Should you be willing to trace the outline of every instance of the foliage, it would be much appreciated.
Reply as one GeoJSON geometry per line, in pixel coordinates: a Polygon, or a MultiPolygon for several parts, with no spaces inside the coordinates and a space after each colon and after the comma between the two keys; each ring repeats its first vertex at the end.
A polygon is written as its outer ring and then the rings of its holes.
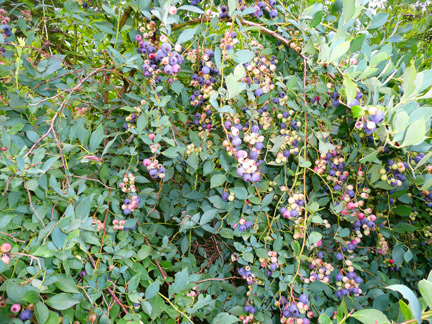
{"type": "Polygon", "coordinates": [[[1,280],[0,323],[250,323],[413,322],[430,317],[430,277],[432,250],[432,157],[430,141],[432,84],[430,33],[431,18],[420,10],[397,15],[413,1],[391,1],[382,9],[372,7],[367,0],[337,0],[330,4],[321,2],[156,0],[30,1],[1,1],[0,105],[1,141],[0,208],[1,280]],[[419,16],[408,20],[406,14],[419,16]],[[418,291],[413,288],[420,279],[418,291]]]}

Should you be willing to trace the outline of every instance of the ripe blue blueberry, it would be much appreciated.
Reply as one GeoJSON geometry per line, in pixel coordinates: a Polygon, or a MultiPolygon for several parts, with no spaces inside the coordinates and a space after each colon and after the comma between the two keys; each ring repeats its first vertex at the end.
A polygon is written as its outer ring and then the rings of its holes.
{"type": "Polygon", "coordinates": [[[299,298],[299,301],[303,303],[304,304],[308,304],[309,300],[308,296],[305,294],[301,294],[299,298]]]}
{"type": "Polygon", "coordinates": [[[22,321],[26,321],[31,319],[33,315],[32,311],[30,310],[25,310],[23,311],[22,311],[19,317],[22,321]]]}

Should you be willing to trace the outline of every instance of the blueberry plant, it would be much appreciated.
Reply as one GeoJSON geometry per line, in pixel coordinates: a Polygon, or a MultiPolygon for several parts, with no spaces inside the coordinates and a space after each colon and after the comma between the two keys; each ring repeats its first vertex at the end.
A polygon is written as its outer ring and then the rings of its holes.
{"type": "Polygon", "coordinates": [[[432,150],[430,134],[432,113],[431,20],[429,3],[388,0],[382,8],[366,0],[304,1],[260,0],[76,0],[14,1],[0,0],[0,323],[224,323],[300,324],[361,323],[412,323],[432,320],[432,150]]]}

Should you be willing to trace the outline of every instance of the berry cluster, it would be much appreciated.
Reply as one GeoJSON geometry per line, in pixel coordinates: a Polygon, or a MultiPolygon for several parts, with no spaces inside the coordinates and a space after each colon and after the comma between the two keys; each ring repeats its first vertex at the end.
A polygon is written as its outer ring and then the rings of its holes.
{"type": "Polygon", "coordinates": [[[295,324],[310,324],[310,318],[313,318],[314,316],[313,312],[308,310],[310,309],[309,304],[309,297],[305,294],[301,294],[298,299],[298,302],[294,302],[289,303],[287,299],[283,296],[281,296],[280,300],[275,302],[276,307],[281,307],[281,323],[286,324],[284,323],[295,324]],[[302,318],[301,315],[306,315],[302,318]]]}
{"type": "MultiPolygon", "coordinates": [[[[32,17],[31,10],[21,10],[20,13],[21,14],[23,19],[27,21],[31,21],[32,19],[32,17]]],[[[0,19],[2,19],[1,14],[0,15],[0,19]]]]}
{"type": "Polygon", "coordinates": [[[3,243],[0,247],[0,258],[5,264],[9,264],[11,260],[9,253],[12,247],[11,244],[6,242],[7,243],[3,243]]]}
{"type": "Polygon", "coordinates": [[[161,179],[165,178],[165,174],[166,170],[161,163],[160,165],[159,162],[157,159],[153,159],[153,162],[152,160],[147,158],[148,159],[144,159],[143,163],[146,168],[149,172],[149,176],[150,174],[151,178],[156,179],[159,177],[161,179]]]}
{"type": "MultiPolygon", "coordinates": [[[[4,9],[0,9],[0,24],[3,26],[0,26],[0,33],[2,34],[5,41],[6,43],[8,37],[12,36],[12,29],[8,24],[10,21],[10,19],[4,9]]],[[[6,51],[4,47],[0,47],[0,54],[2,54],[6,51]]]]}
{"type": "Polygon", "coordinates": [[[317,258],[312,260],[309,265],[309,269],[311,270],[309,277],[310,278],[303,278],[304,283],[314,282],[318,280],[322,282],[327,284],[330,282],[331,272],[335,270],[332,264],[325,262],[319,257],[323,255],[321,251],[317,253],[317,258]]]}
{"type": "Polygon", "coordinates": [[[264,136],[258,134],[259,130],[259,127],[255,125],[251,127],[250,132],[247,127],[243,127],[239,122],[234,125],[229,121],[225,121],[224,125],[228,135],[228,140],[224,140],[223,145],[226,149],[229,155],[234,155],[236,158],[239,164],[237,168],[237,174],[247,182],[256,182],[261,180],[261,170],[257,168],[263,161],[258,159],[258,157],[264,147],[263,143],[264,139],[264,136]],[[243,140],[248,144],[250,152],[248,152],[240,148],[243,142],[240,136],[241,136],[240,131],[244,131],[243,140]]]}
{"type": "MultiPolygon", "coordinates": [[[[278,14],[278,12],[276,8],[275,9],[276,1],[277,0],[269,0],[268,3],[261,1],[257,2],[253,7],[255,10],[255,12],[253,12],[249,15],[252,17],[262,18],[266,12],[268,14],[269,18],[273,19],[277,18],[278,14]]],[[[241,11],[244,11],[247,7],[243,4],[240,8],[241,11]]],[[[243,2],[240,0],[239,3],[243,2]]]]}
{"type": "Polygon", "coordinates": [[[242,218],[238,221],[239,222],[232,225],[233,229],[236,229],[238,226],[238,228],[240,232],[244,232],[248,229],[253,227],[253,222],[249,221],[247,221],[243,218],[242,218]]]}
{"type": "MultiPolygon", "coordinates": [[[[370,135],[374,133],[377,128],[377,125],[381,124],[384,120],[385,116],[384,112],[375,107],[369,107],[368,110],[368,116],[362,116],[360,120],[354,125],[358,129],[363,129],[363,131],[366,135],[370,135]]],[[[356,100],[358,99],[354,99],[354,101],[356,100]]]]}
{"type": "Polygon", "coordinates": [[[193,297],[193,298],[198,296],[199,293],[198,288],[197,286],[196,286],[192,288],[190,292],[187,293],[188,298],[189,297],[193,297]]]}
{"type": "Polygon", "coordinates": [[[247,281],[248,285],[252,285],[254,283],[256,276],[252,271],[250,266],[245,266],[238,269],[238,273],[241,277],[247,281]]]}
{"type": "Polygon", "coordinates": [[[98,219],[94,218],[92,221],[92,224],[95,225],[96,225],[96,229],[97,231],[102,230],[105,228],[104,223],[98,219]]]}
{"type": "MultiPolygon", "coordinates": [[[[138,106],[131,108],[134,110],[130,115],[125,118],[125,121],[128,123],[123,124],[123,128],[127,134],[129,132],[133,129],[136,129],[136,123],[138,118],[141,114],[142,110],[142,108],[138,106]]],[[[145,105],[147,101],[143,100],[141,102],[142,105],[145,105]]]]}
{"type": "Polygon", "coordinates": [[[124,199],[123,203],[121,207],[125,215],[129,215],[132,212],[137,208],[138,208],[140,201],[140,199],[135,195],[130,199],[128,198],[124,199]]]}
{"type": "Polygon", "coordinates": [[[294,194],[293,196],[288,198],[288,203],[289,205],[280,209],[280,213],[286,218],[295,219],[303,214],[304,210],[305,202],[305,198],[304,194],[294,194]]]}
{"type": "Polygon", "coordinates": [[[266,269],[265,274],[269,277],[273,274],[274,270],[275,272],[279,266],[278,262],[277,253],[278,252],[272,251],[268,251],[268,259],[262,258],[259,259],[262,267],[266,269]]]}
{"type": "MultiPolygon", "coordinates": [[[[180,70],[180,67],[184,60],[183,56],[177,52],[182,52],[182,45],[176,45],[174,52],[171,45],[163,34],[160,38],[160,42],[150,40],[145,40],[147,35],[154,32],[150,32],[148,33],[144,33],[144,37],[138,33],[135,38],[139,43],[139,47],[138,52],[142,54],[146,54],[148,58],[144,60],[143,69],[143,75],[146,77],[150,77],[161,74],[163,72],[169,76],[176,76],[180,70]]],[[[172,78],[171,83],[174,81],[172,78]]]]}
{"type": "Polygon", "coordinates": [[[248,304],[246,304],[243,309],[245,310],[243,311],[247,314],[246,316],[242,315],[239,317],[243,324],[252,323],[252,322],[254,319],[254,314],[255,314],[257,310],[255,307],[248,304]]]}
{"type": "Polygon", "coordinates": [[[75,108],[76,116],[79,117],[83,117],[87,114],[86,113],[89,109],[89,107],[81,106],[83,107],[77,107],[75,108]]]}
{"type": "Polygon", "coordinates": [[[351,260],[346,260],[345,262],[348,267],[345,275],[341,272],[339,272],[335,275],[336,285],[339,289],[335,293],[337,297],[342,298],[343,296],[352,295],[357,297],[363,292],[359,286],[363,281],[361,277],[360,278],[354,270],[351,260]]]}
{"type": "Polygon", "coordinates": [[[123,177],[123,182],[120,183],[119,186],[121,188],[122,192],[126,193],[130,192],[135,193],[136,191],[135,182],[135,178],[133,174],[131,173],[129,173],[123,177]]]}
{"type": "Polygon", "coordinates": [[[386,161],[386,167],[380,170],[381,178],[382,181],[387,181],[387,183],[393,187],[398,187],[402,186],[402,182],[406,180],[406,176],[402,173],[405,172],[408,167],[408,163],[407,162],[403,162],[401,161],[396,163],[394,160],[390,159],[386,161]]]}
{"type": "Polygon", "coordinates": [[[221,50],[233,50],[235,45],[240,42],[239,41],[237,38],[237,33],[235,32],[226,32],[224,35],[224,39],[223,37],[220,46],[221,50]]]}
{"type": "Polygon", "coordinates": [[[235,194],[233,192],[229,193],[224,191],[221,195],[221,199],[224,201],[233,201],[235,198],[235,194]]]}

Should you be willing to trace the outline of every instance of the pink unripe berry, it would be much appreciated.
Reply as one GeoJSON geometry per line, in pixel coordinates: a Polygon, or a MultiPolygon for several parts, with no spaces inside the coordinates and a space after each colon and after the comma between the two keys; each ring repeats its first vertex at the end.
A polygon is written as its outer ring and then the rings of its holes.
{"type": "Polygon", "coordinates": [[[10,263],[10,259],[9,255],[5,254],[3,254],[0,259],[6,264],[9,264],[10,263]]]}
{"type": "Polygon", "coordinates": [[[1,251],[5,252],[9,252],[11,249],[11,244],[6,242],[7,243],[4,243],[2,244],[0,250],[1,248],[1,251]]]}
{"type": "Polygon", "coordinates": [[[151,165],[151,160],[149,159],[144,159],[143,164],[148,167],[149,166],[151,165]]]}
{"type": "Polygon", "coordinates": [[[16,313],[17,313],[21,310],[21,306],[19,304],[15,304],[11,306],[11,312],[15,314],[16,313]]]}
{"type": "Polygon", "coordinates": [[[177,8],[175,6],[171,6],[169,9],[169,13],[172,15],[176,14],[177,12],[177,8]]]}

